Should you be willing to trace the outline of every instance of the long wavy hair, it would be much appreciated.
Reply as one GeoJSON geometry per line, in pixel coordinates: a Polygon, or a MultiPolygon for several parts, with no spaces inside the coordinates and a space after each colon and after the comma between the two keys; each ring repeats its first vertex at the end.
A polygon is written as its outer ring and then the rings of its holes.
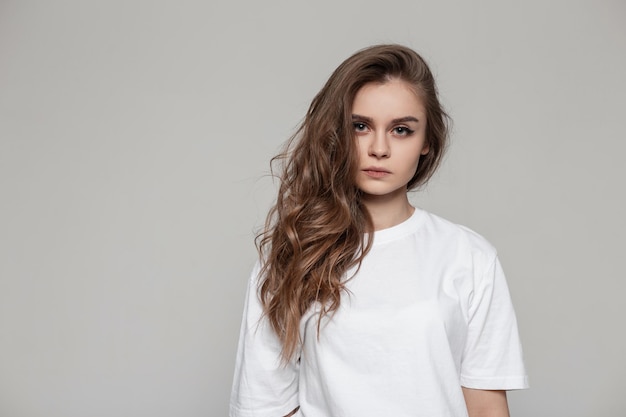
{"type": "Polygon", "coordinates": [[[282,153],[272,159],[272,173],[276,164],[280,165],[280,185],[276,202],[269,212],[264,229],[257,237],[256,242],[263,263],[259,285],[259,294],[267,319],[283,345],[281,355],[284,363],[292,359],[300,342],[300,320],[313,303],[320,303],[318,333],[322,316],[335,312],[339,306],[349,270],[359,266],[371,247],[371,240],[366,237],[374,231],[372,221],[362,202],[355,180],[358,169],[358,158],[351,112],[354,99],[360,88],[369,83],[384,83],[393,79],[400,79],[409,84],[424,104],[426,111],[426,140],[430,152],[420,157],[417,170],[407,185],[407,190],[420,186],[430,178],[440,163],[447,142],[448,130],[448,118],[440,103],[433,75],[425,62],[415,51],[401,45],[377,45],[358,51],[339,66],[313,100],[300,127],[287,143],[282,153]]]}

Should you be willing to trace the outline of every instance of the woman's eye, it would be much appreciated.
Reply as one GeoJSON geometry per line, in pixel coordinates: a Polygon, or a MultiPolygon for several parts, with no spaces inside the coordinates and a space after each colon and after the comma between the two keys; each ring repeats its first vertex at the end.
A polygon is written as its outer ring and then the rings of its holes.
{"type": "Polygon", "coordinates": [[[363,123],[355,122],[353,124],[355,132],[364,132],[367,130],[367,126],[363,123]]]}
{"type": "Polygon", "coordinates": [[[407,136],[413,133],[414,131],[405,126],[398,126],[393,129],[393,132],[398,135],[403,136],[407,136]]]}

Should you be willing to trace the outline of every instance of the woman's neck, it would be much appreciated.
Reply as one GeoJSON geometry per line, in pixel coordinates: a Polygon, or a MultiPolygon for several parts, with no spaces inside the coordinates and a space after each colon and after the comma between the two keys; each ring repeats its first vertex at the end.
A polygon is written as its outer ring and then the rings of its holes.
{"type": "Polygon", "coordinates": [[[406,220],[414,213],[415,209],[409,202],[406,192],[401,193],[396,196],[380,196],[364,195],[362,200],[371,217],[375,231],[385,229],[399,224],[406,220]]]}

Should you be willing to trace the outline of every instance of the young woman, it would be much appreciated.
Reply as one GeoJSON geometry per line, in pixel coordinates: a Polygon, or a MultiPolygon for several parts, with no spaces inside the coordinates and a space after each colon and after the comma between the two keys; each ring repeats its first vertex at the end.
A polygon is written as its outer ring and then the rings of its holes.
{"type": "Polygon", "coordinates": [[[304,416],[308,417],[373,416],[509,416],[505,390],[527,388],[516,321],[505,279],[493,247],[478,234],[410,205],[406,192],[425,183],[438,166],[447,142],[447,117],[439,102],[433,76],[423,59],[411,49],[396,45],[380,45],[361,50],[341,64],[312,102],[302,125],[278,159],[282,163],[279,196],[257,241],[261,257],[250,279],[241,332],[230,408],[231,416],[304,416]]]}

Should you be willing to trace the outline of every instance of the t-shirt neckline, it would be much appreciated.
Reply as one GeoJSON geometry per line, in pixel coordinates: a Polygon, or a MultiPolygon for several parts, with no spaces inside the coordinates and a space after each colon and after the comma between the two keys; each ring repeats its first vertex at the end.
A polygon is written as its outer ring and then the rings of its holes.
{"type": "Polygon", "coordinates": [[[416,207],[413,213],[409,218],[394,226],[376,231],[373,234],[373,245],[377,245],[395,240],[410,234],[415,231],[424,213],[424,211],[416,207]]]}

